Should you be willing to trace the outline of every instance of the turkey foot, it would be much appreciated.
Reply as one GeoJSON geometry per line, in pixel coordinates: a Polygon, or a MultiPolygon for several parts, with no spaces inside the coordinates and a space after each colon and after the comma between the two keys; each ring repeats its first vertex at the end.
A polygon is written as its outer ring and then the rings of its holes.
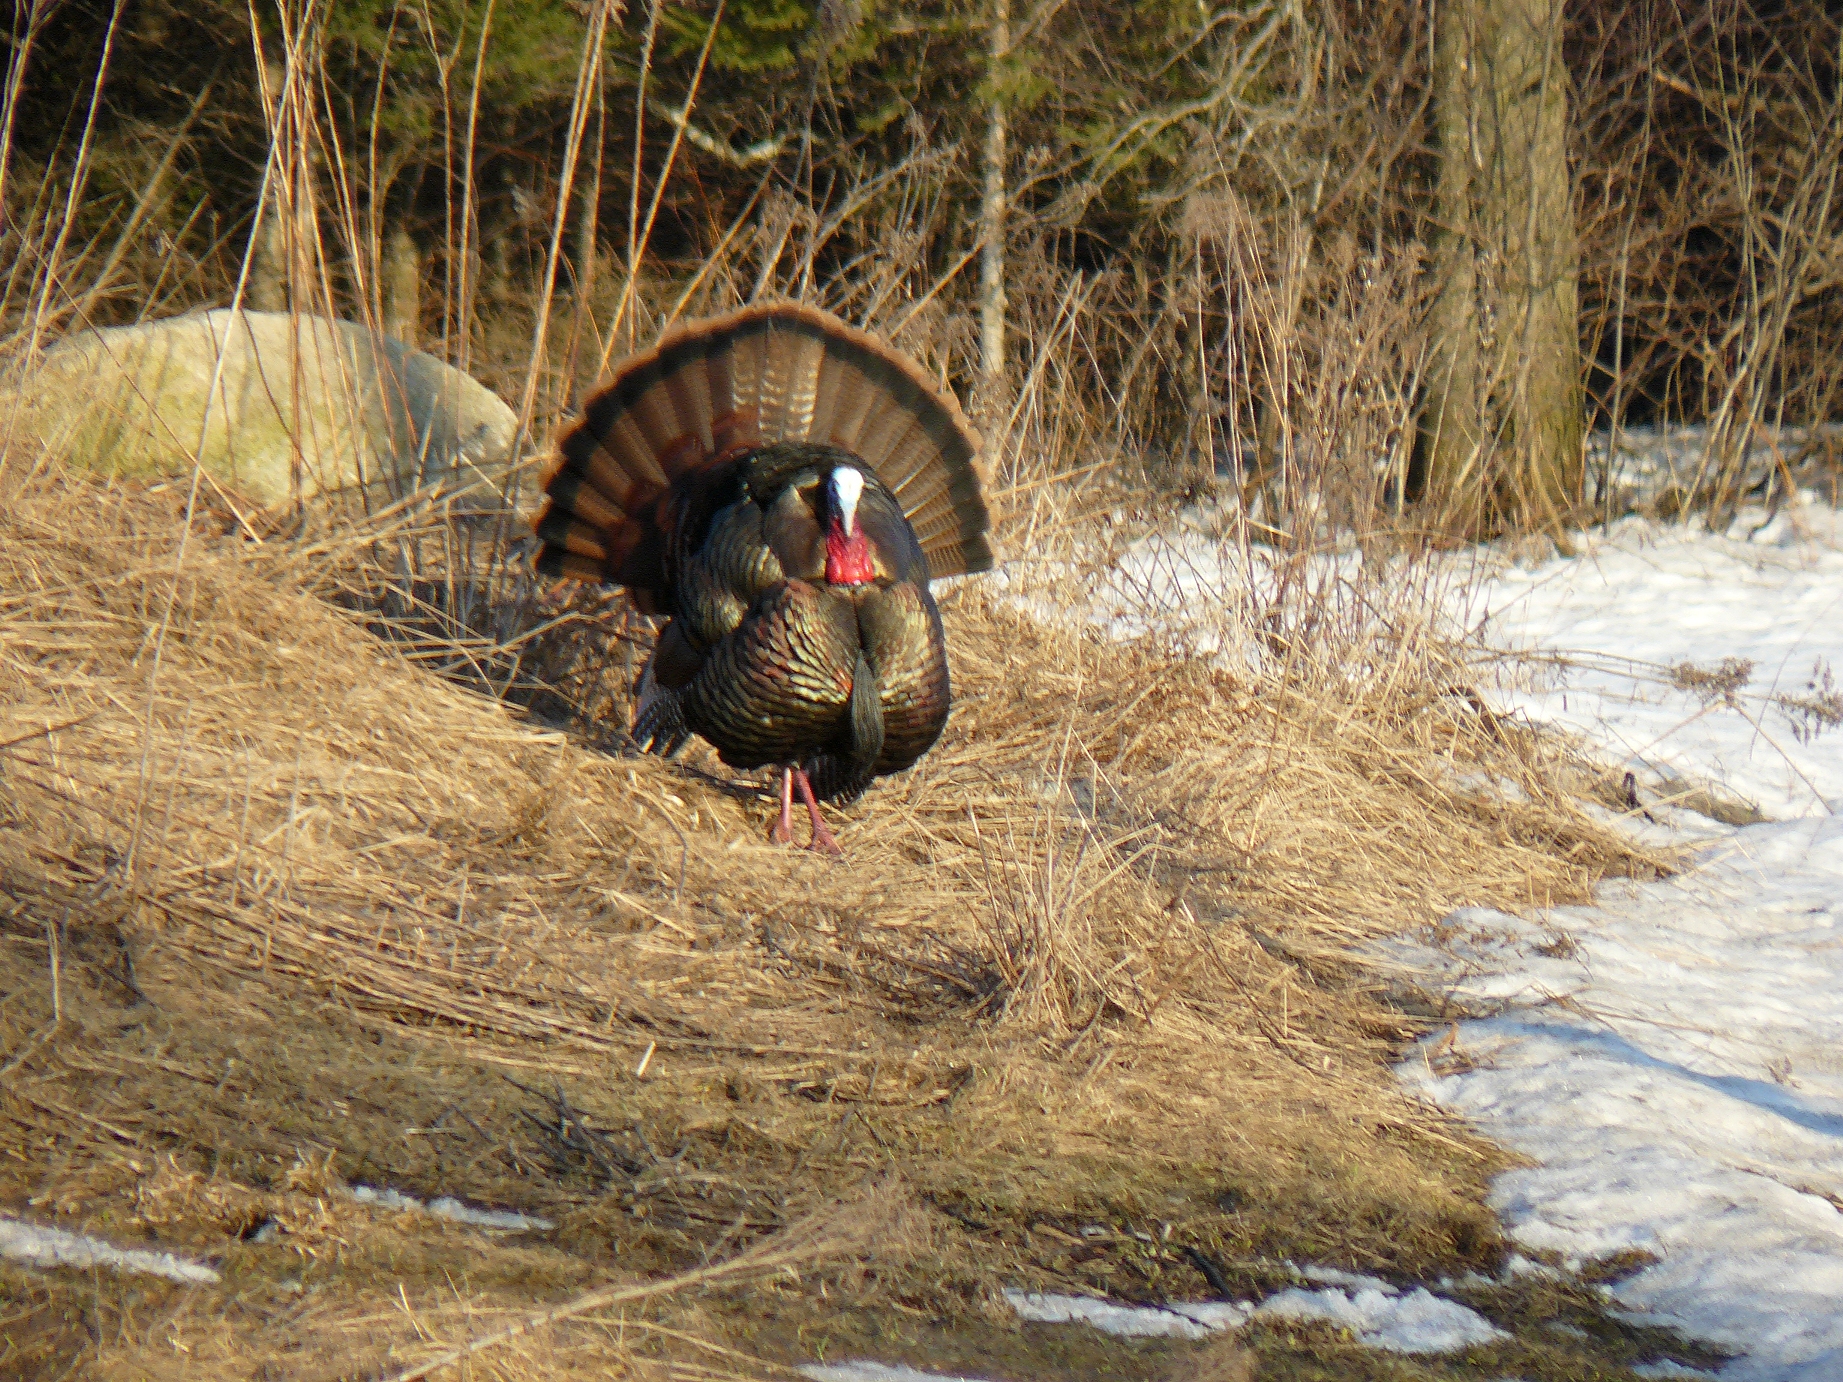
{"type": "Polygon", "coordinates": [[[780,813],[777,822],[769,831],[769,839],[771,843],[788,844],[792,842],[791,816],[794,768],[783,768],[782,773],[780,813]]]}
{"type": "Polygon", "coordinates": [[[812,828],[811,839],[807,848],[814,852],[842,856],[843,851],[824,821],[812,790],[809,778],[802,768],[794,767],[791,771],[792,778],[809,813],[812,828]]]}

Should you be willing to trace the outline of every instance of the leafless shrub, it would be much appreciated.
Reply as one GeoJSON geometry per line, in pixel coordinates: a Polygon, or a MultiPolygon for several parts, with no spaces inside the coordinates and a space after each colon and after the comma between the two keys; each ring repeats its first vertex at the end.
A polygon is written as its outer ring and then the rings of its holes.
{"type": "Polygon", "coordinates": [[[1774,700],[1788,721],[1796,738],[1802,743],[1811,744],[1821,732],[1843,727],[1843,688],[1837,685],[1833,670],[1827,662],[1821,658],[1815,661],[1803,692],[1778,695],[1774,700]]]}
{"type": "MultiPolygon", "coordinates": [[[[1587,338],[1599,365],[1592,383],[1597,403],[1616,427],[1627,418],[1707,422],[1710,436],[1704,464],[1687,477],[1680,507],[1729,509],[1737,500],[1749,451],[1760,428],[1833,418],[1843,387],[1835,293],[1843,219],[1836,181],[1843,140],[1843,105],[1838,93],[1839,15],[1813,0],[1783,6],[1732,0],[1697,7],[1645,0],[1584,8],[1570,43],[1580,98],[1583,303],[1587,338]]],[[[1746,483],[1788,481],[1755,474],[1746,483]]]]}

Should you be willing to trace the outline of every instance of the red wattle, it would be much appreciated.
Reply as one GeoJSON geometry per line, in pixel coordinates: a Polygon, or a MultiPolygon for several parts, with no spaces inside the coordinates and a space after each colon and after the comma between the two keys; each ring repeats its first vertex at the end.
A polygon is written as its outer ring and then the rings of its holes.
{"type": "Polygon", "coordinates": [[[875,571],[867,536],[860,530],[847,537],[835,520],[827,533],[825,578],[829,584],[851,586],[874,581],[875,571]]]}

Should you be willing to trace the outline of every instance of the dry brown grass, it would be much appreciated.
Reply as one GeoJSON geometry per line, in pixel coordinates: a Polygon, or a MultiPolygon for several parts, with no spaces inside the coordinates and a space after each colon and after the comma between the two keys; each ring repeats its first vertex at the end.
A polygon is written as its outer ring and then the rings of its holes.
{"type": "MultiPolygon", "coordinates": [[[[1014,408],[989,428],[1022,593],[1067,606],[1111,550],[1096,517],[1168,507],[1142,479],[1211,488],[1292,555],[1271,599],[1233,614],[1264,650],[1238,675],[1156,639],[1129,646],[1030,620],[983,582],[945,598],[959,706],[941,748],[848,812],[842,865],[766,846],[762,795],[695,752],[677,764],[617,756],[631,672],[648,636],[605,600],[536,605],[502,536],[424,517],[390,532],[267,530],[260,544],[207,517],[186,533],[179,495],[96,484],[15,453],[0,468],[0,1206],[34,1218],[212,1257],[225,1276],[214,1288],[0,1266],[0,1375],[150,1378],[389,1376],[545,1312],[634,1287],[654,1294],[548,1322],[447,1372],[484,1377],[783,1377],[790,1361],[871,1355],[1006,1379],[1237,1378],[1246,1356],[1019,1327],[995,1294],[1004,1285],[1184,1298],[1274,1285],[1291,1257],[1416,1278],[1490,1264],[1502,1250],[1482,1189],[1503,1155],[1396,1091],[1384,1066],[1423,1021],[1387,1004],[1350,949],[1476,902],[1512,907],[1578,899],[1604,871],[1649,868],[1565,795],[1571,764],[1528,728],[1474,713],[1427,629],[1382,586],[1323,598],[1299,579],[1319,542],[1397,540],[1418,360],[1414,247],[1362,232],[1418,138],[1411,65],[1338,59],[1305,17],[1300,50],[1335,74],[1253,142],[1228,113],[1160,203],[1199,213],[1089,273],[1019,215],[1011,260],[1014,408]],[[355,1181],[524,1209],[555,1220],[554,1231],[502,1235],[363,1206],[338,1192],[355,1181]],[[807,1266],[764,1280],[677,1278],[783,1249],[811,1214],[831,1215],[807,1266]]],[[[852,170],[830,197],[698,195],[716,241],[686,263],[662,262],[630,212],[627,265],[553,304],[566,225],[481,226],[471,119],[442,183],[462,190],[432,344],[500,389],[540,437],[604,353],[643,344],[672,319],[781,293],[840,309],[953,378],[973,368],[952,152],[917,144],[900,166],[852,170]],[[536,247],[527,264],[476,262],[481,230],[536,247]]],[[[260,277],[293,308],[380,321],[384,203],[356,194],[377,150],[316,148],[325,72],[305,41],[265,100],[276,255],[233,237],[181,291],[167,284],[167,249],[134,219],[106,255],[71,230],[84,178],[45,178],[0,307],[7,369],[123,292],[126,316],[233,298],[260,277]]],[[[1515,1345],[1450,1365],[1382,1360],[1321,1330],[1257,1335],[1262,1377],[1616,1376],[1620,1354],[1519,1330],[1515,1345]]],[[[1400,6],[1350,39],[1394,53],[1400,6]]]]}
{"type": "MultiPolygon", "coordinates": [[[[107,486],[53,472],[6,484],[0,523],[0,1067],[0,1203],[39,1218],[222,1259],[218,1288],[6,1273],[14,1371],[116,1376],[319,1377],[389,1369],[605,1284],[697,1268],[775,1240],[812,1209],[879,1195],[883,1228],[868,1248],[837,1238],[828,1263],[747,1289],[690,1289],[631,1315],[572,1319],[477,1365],[477,1376],[771,1376],[773,1363],[856,1350],[1066,1378],[1111,1375],[1091,1355],[1018,1332],[994,1292],[1008,1284],[1151,1298],[1207,1295],[1196,1252],[1243,1290],[1280,1280],[1287,1257],[1412,1277],[1493,1263],[1501,1248],[1481,1188],[1503,1156],[1396,1091],[1382,1068],[1418,1021],[1386,1006],[1347,952],[1352,942],[1429,924],[1456,904],[1530,905],[1581,897],[1605,870],[1649,867],[1553,788],[1560,764],[1532,734],[1476,714],[1404,665],[1333,679],[1287,657],[1259,676],[1031,621],[977,583],[944,598],[960,702],[938,750],[847,813],[841,864],[765,844],[763,796],[694,754],[677,763],[613,756],[427,672],[326,600],[328,559],[276,538],[258,546],[202,516],[187,539],[175,495],[107,486]],[[555,1219],[555,1231],[507,1237],[363,1207],[334,1193],[347,1180],[517,1207],[555,1219]]],[[[625,714],[609,617],[562,624],[528,660],[580,707],[625,714]]]]}

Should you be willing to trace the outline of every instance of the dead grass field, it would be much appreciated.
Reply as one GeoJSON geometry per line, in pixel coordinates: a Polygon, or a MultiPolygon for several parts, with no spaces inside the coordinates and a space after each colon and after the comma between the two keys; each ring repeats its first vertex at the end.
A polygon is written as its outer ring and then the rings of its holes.
{"type": "Polygon", "coordinates": [[[433,675],[325,598],[327,558],[278,536],[258,545],[205,515],[186,536],[182,496],[73,479],[53,469],[0,486],[0,1206],[37,1221],[186,1252],[220,1267],[217,1286],[0,1265],[0,1372],[10,1377],[315,1378],[391,1376],[587,1292],[640,1292],[548,1323],[431,1374],[445,1378],[780,1377],[807,1360],[867,1356],[1003,1379],[1194,1378],[1446,1378],[1619,1378],[1666,1342],[1605,1318],[1587,1282],[1474,1292],[1513,1341],[1442,1360],[1378,1356],[1324,1329],[1257,1329],[1238,1350],[1018,1325],[997,1294],[1006,1285],[1158,1301],[1277,1286],[1292,1258],[1409,1280],[1494,1268],[1505,1251],[1482,1192],[1504,1155],[1396,1091],[1384,1064],[1430,1020],[1404,1011],[1348,955],[1353,942],[1428,925],[1459,903],[1524,906],[1580,898],[1601,875],[1657,867],[1572,804],[1569,760],[1527,728],[1479,717],[1412,651],[1385,674],[1331,678],[1290,660],[1258,679],[1029,620],[973,582],[943,599],[959,703],[942,745],[844,814],[840,863],[766,844],[766,798],[694,752],[675,764],[603,751],[593,721],[625,713],[610,618],[567,621],[530,658],[580,716],[560,730],[433,675]],[[362,1205],[339,1191],[356,1182],[545,1215],[554,1229],[511,1234],[362,1205]]]}

